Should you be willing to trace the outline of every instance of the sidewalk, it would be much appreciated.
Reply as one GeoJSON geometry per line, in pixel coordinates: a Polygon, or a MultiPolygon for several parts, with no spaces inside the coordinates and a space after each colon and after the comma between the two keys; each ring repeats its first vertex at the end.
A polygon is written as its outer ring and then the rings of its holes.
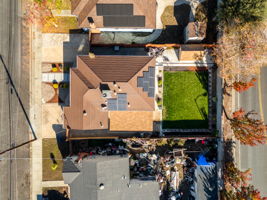
{"type": "Polygon", "coordinates": [[[33,123],[34,129],[36,132],[37,140],[31,144],[31,174],[32,172],[31,181],[31,199],[36,200],[38,194],[42,194],[42,187],[41,183],[42,179],[42,159],[37,159],[42,157],[42,134],[41,129],[42,125],[41,92],[41,52],[42,42],[41,37],[41,33],[37,31],[37,27],[32,25],[31,32],[31,39],[32,43],[31,48],[31,53],[32,59],[30,77],[30,92],[31,96],[30,105],[31,109],[30,110],[30,118],[33,123]]]}

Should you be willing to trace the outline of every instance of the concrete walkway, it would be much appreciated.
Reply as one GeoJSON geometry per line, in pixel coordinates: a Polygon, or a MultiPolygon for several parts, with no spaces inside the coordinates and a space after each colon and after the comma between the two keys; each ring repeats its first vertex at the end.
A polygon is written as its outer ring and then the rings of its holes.
{"type": "Polygon", "coordinates": [[[65,181],[43,181],[42,183],[42,187],[68,187],[68,185],[63,182],[65,181]]]}
{"type": "Polygon", "coordinates": [[[38,159],[42,157],[42,130],[41,132],[42,122],[41,89],[41,60],[42,44],[41,33],[37,31],[36,27],[32,26],[31,36],[32,40],[32,45],[31,50],[32,54],[31,77],[30,75],[31,80],[30,89],[31,98],[30,105],[30,119],[33,123],[34,130],[36,131],[37,140],[31,143],[31,181],[31,199],[36,200],[37,195],[42,193],[42,184],[41,186],[42,178],[42,159],[38,159]]]}

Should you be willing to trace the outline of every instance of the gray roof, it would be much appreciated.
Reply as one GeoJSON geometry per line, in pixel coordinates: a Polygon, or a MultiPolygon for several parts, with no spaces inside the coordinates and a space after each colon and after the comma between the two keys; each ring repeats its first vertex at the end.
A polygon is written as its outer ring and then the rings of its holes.
{"type": "Polygon", "coordinates": [[[194,172],[194,175],[192,183],[188,184],[184,190],[185,192],[183,195],[182,200],[186,200],[190,199],[195,200],[211,200],[218,199],[217,190],[217,179],[216,166],[215,164],[212,164],[208,165],[197,165],[197,166],[194,172]]]}
{"type": "Polygon", "coordinates": [[[211,200],[218,199],[217,194],[217,180],[216,165],[214,164],[212,165],[198,165],[196,171],[195,170],[196,182],[196,200],[211,200]]]}
{"type": "MultiPolygon", "coordinates": [[[[70,183],[69,182],[70,187],[71,199],[74,200],[139,200],[154,200],[159,199],[159,184],[155,181],[144,181],[134,179],[130,180],[129,169],[129,157],[111,156],[98,156],[93,158],[92,157],[83,159],[80,163],[76,165],[80,172],[81,173],[77,172],[78,176],[70,183]],[[105,188],[101,190],[99,186],[103,184],[105,188]]],[[[63,172],[64,182],[65,180],[64,174],[69,172],[63,172]]]]}

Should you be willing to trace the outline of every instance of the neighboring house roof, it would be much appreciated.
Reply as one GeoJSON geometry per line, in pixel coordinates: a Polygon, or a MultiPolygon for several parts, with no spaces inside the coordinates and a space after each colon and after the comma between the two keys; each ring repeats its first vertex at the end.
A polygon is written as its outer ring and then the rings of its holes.
{"type": "Polygon", "coordinates": [[[91,17],[97,29],[98,28],[109,27],[113,27],[130,28],[128,27],[137,28],[147,28],[154,29],[156,25],[156,0],[95,0],[72,0],[72,13],[78,17],[78,22],[80,27],[91,27],[87,17],[91,17]]]}
{"type": "Polygon", "coordinates": [[[132,131],[134,129],[137,131],[152,131],[153,117],[152,113],[155,108],[154,91],[155,93],[155,73],[154,69],[155,63],[155,58],[147,56],[97,56],[94,58],[89,58],[89,56],[77,56],[77,68],[70,69],[70,107],[64,107],[65,122],[71,129],[88,130],[132,131]],[[141,124],[142,118],[136,118],[130,117],[132,113],[136,116],[144,111],[151,113],[144,115],[147,121],[145,124],[141,124]],[[116,115],[110,114],[116,110],[116,115]],[[130,124],[136,124],[132,128],[130,124]],[[110,130],[110,124],[112,125],[110,130]]]}
{"type": "Polygon", "coordinates": [[[194,172],[194,176],[192,184],[191,184],[184,194],[182,198],[182,200],[192,199],[199,200],[211,200],[218,199],[218,195],[217,184],[217,179],[216,164],[212,163],[208,165],[197,165],[197,166],[194,172]]]}
{"type": "MultiPolygon", "coordinates": [[[[72,173],[72,169],[70,172],[65,170],[63,173],[64,182],[69,184],[70,188],[71,200],[117,200],[154,200],[159,199],[159,184],[155,181],[146,181],[134,179],[130,180],[129,167],[129,157],[113,156],[98,156],[93,158],[84,158],[80,163],[75,165],[81,171],[76,173],[79,175],[75,175],[75,179],[70,182],[66,182],[64,177],[68,176],[68,173],[72,173]]],[[[65,166],[66,161],[64,161],[65,166]]]]}

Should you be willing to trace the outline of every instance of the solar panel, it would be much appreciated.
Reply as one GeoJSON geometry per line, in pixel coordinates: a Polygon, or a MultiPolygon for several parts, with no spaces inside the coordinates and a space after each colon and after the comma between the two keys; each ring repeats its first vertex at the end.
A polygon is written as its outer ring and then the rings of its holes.
{"type": "Polygon", "coordinates": [[[103,17],[103,21],[104,27],[145,27],[145,16],[116,16],[112,15],[114,16],[105,16],[103,17]]]}
{"type": "Polygon", "coordinates": [[[149,78],[149,72],[143,72],[144,81],[150,81],[148,80],[149,78]]]}
{"type": "Polygon", "coordinates": [[[137,87],[143,87],[143,77],[138,77],[137,80],[137,87]]]}
{"type": "Polygon", "coordinates": [[[96,4],[96,9],[98,17],[99,16],[108,16],[112,15],[125,16],[132,16],[133,14],[133,4],[96,4]]]}
{"type": "Polygon", "coordinates": [[[127,94],[125,93],[119,93],[117,96],[118,100],[127,100],[127,94]]]}
{"type": "Polygon", "coordinates": [[[154,78],[155,76],[155,68],[153,67],[149,67],[149,76],[154,78]]]}
{"type": "Polygon", "coordinates": [[[154,87],[155,85],[155,79],[153,78],[149,78],[149,85],[150,87],[154,87]]]}
{"type": "Polygon", "coordinates": [[[118,104],[118,110],[120,111],[127,110],[127,104],[118,104]]]}
{"type": "Polygon", "coordinates": [[[108,103],[107,101],[108,106],[107,104],[108,110],[117,110],[118,109],[117,106],[118,108],[117,103],[117,99],[108,99],[108,103]]]}
{"type": "Polygon", "coordinates": [[[127,94],[125,93],[119,93],[118,95],[117,93],[117,98],[115,99],[108,99],[107,106],[109,111],[110,110],[118,110],[122,111],[123,110],[127,110],[128,101],[127,100],[127,94]]]}
{"type": "Polygon", "coordinates": [[[149,88],[148,91],[148,96],[150,97],[154,97],[155,89],[156,88],[149,88]]]}
{"type": "Polygon", "coordinates": [[[144,85],[143,90],[147,92],[149,87],[149,82],[144,82],[144,85]]]}

